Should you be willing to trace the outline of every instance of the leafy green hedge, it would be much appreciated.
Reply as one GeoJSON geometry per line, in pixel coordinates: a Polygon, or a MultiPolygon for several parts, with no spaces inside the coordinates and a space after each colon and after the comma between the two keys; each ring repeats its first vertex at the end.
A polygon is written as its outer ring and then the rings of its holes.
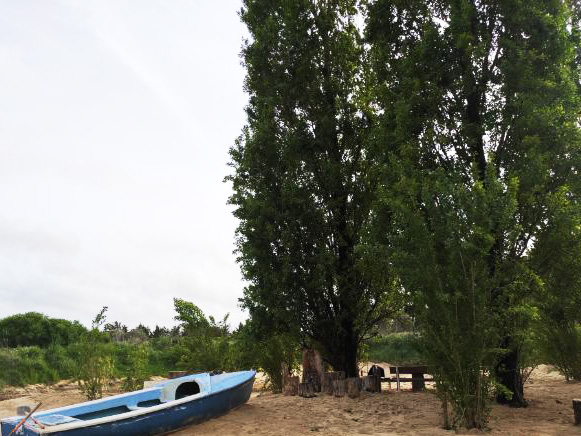
{"type": "MultiPolygon", "coordinates": [[[[74,378],[80,361],[83,357],[81,351],[80,344],[76,343],[68,346],[52,345],[46,348],[35,346],[11,348],[0,348],[0,388],[7,386],[22,386],[39,383],[51,384],[60,380],[74,378]]],[[[147,376],[156,375],[165,375],[169,370],[178,369],[178,362],[180,355],[176,353],[176,346],[161,340],[151,340],[148,345],[149,349],[147,365],[145,371],[147,376]]],[[[140,345],[129,343],[118,343],[110,342],[103,345],[106,349],[107,354],[112,356],[114,364],[113,372],[115,377],[120,378],[125,377],[132,369],[132,355],[140,345]]]]}
{"type": "Polygon", "coordinates": [[[60,377],[57,370],[47,363],[45,357],[44,350],[35,346],[30,347],[22,347],[11,349],[0,349],[0,368],[3,368],[0,372],[0,386],[8,385],[21,386],[28,384],[56,382],[60,377]]]}

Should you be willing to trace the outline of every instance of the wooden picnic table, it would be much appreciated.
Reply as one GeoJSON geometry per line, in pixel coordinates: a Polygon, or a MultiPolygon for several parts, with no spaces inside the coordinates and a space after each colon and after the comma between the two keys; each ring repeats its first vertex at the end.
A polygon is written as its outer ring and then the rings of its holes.
{"type": "Polygon", "coordinates": [[[433,381],[433,377],[425,377],[425,374],[429,373],[427,365],[407,365],[403,366],[390,366],[390,376],[381,380],[384,381],[388,381],[391,387],[391,382],[397,382],[396,389],[400,392],[400,382],[412,382],[412,391],[416,392],[424,390],[426,381],[433,381]],[[401,377],[402,373],[404,375],[411,375],[411,377],[401,377]]]}

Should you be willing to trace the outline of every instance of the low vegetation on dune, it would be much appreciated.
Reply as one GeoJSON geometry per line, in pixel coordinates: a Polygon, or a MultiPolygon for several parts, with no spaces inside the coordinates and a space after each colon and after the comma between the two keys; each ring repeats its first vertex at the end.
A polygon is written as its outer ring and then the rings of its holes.
{"type": "Polygon", "coordinates": [[[297,344],[286,339],[281,335],[258,335],[250,321],[246,322],[233,331],[228,324],[228,315],[218,322],[211,316],[207,317],[195,304],[179,299],[175,299],[176,320],[181,324],[172,328],[157,327],[152,330],[142,324],[131,330],[120,322],[106,323],[106,307],[99,312],[89,329],[77,323],[53,319],[37,313],[28,313],[0,319],[0,337],[7,338],[0,350],[0,387],[43,383],[50,384],[63,379],[74,379],[89,399],[99,398],[111,380],[120,380],[122,389],[130,391],[141,388],[144,381],[152,376],[166,376],[170,370],[202,371],[247,369],[254,368],[264,370],[268,376],[268,384],[276,390],[281,390],[281,363],[286,362],[292,367],[297,367],[300,350],[297,344]],[[46,325],[59,325],[60,329],[46,330],[46,325]],[[19,336],[10,336],[17,331],[19,336]]]}

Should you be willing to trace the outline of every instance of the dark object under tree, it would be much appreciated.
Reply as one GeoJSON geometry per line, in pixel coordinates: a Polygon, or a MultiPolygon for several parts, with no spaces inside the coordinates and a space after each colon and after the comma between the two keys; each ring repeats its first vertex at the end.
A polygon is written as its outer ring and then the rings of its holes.
{"type": "Polygon", "coordinates": [[[581,399],[573,399],[572,402],[573,409],[574,415],[574,421],[575,425],[581,425],[581,399]]]}

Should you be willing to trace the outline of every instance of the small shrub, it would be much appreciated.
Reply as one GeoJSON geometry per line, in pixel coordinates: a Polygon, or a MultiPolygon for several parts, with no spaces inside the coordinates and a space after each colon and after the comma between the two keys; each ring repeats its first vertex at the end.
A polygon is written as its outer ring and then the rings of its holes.
{"type": "Polygon", "coordinates": [[[114,367],[113,360],[110,349],[106,345],[107,336],[98,330],[99,326],[104,323],[107,307],[104,307],[95,318],[93,322],[92,329],[83,335],[78,348],[77,375],[77,381],[81,390],[86,396],[88,400],[92,400],[101,398],[103,394],[103,390],[112,379],[114,367]]]}
{"type": "Polygon", "coordinates": [[[134,391],[143,388],[144,382],[148,376],[147,369],[149,354],[149,347],[146,343],[142,343],[131,352],[130,359],[130,364],[125,377],[122,383],[122,389],[125,391],[134,391]]]}

